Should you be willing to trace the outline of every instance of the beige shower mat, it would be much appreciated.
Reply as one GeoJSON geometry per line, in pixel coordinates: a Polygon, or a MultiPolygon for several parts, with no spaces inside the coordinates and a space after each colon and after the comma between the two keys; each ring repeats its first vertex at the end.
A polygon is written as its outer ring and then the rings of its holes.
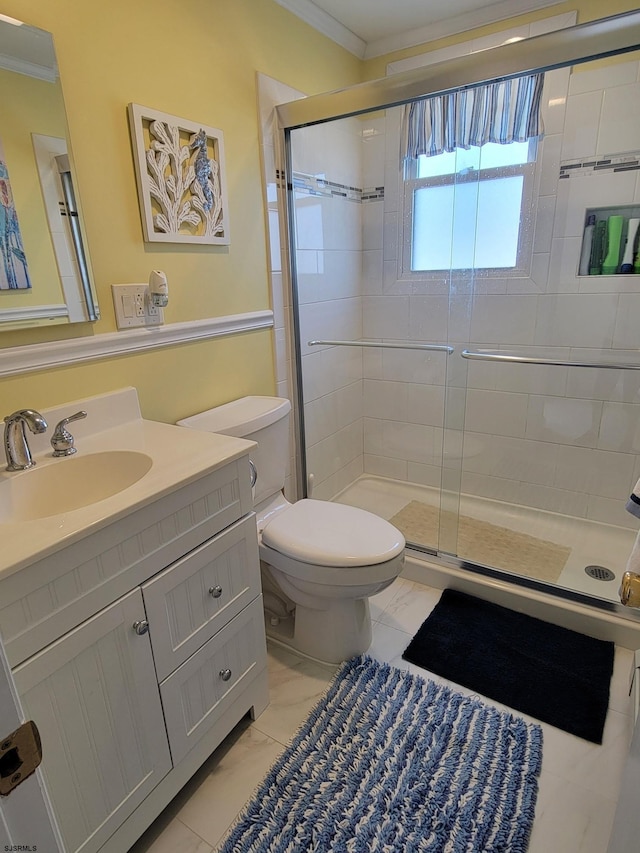
{"type": "MultiPolygon", "coordinates": [[[[557,581],[570,553],[570,548],[469,517],[461,515],[459,520],[457,557],[552,583],[557,581]]],[[[409,542],[434,547],[438,545],[439,508],[416,501],[411,501],[389,521],[401,530],[409,542]]],[[[454,523],[453,513],[443,512],[443,523],[454,523]]]]}

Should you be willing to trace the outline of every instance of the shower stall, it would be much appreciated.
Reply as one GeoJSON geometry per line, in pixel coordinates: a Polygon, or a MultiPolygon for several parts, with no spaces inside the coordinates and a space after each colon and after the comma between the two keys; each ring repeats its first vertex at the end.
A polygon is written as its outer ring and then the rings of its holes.
{"type": "Polygon", "coordinates": [[[291,281],[291,335],[294,401],[297,414],[297,494],[355,505],[382,515],[403,530],[412,556],[622,613],[617,590],[638,529],[638,520],[625,511],[625,503],[640,474],[640,260],[633,220],[640,220],[640,52],[640,12],[533,36],[526,40],[417,67],[417,59],[398,64],[384,80],[279,105],[289,243],[285,250],[291,281]],[[620,271],[630,256],[632,272],[620,271]]]}

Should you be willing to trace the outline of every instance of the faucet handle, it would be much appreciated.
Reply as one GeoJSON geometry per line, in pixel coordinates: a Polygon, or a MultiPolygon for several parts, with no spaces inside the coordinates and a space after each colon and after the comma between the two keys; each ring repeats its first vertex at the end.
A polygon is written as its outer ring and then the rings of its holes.
{"type": "Polygon", "coordinates": [[[51,439],[51,445],[54,451],[53,456],[56,457],[68,456],[78,452],[74,446],[74,437],[66,428],[68,423],[78,420],[83,419],[87,417],[87,411],[81,411],[62,419],[56,426],[51,439]]]}

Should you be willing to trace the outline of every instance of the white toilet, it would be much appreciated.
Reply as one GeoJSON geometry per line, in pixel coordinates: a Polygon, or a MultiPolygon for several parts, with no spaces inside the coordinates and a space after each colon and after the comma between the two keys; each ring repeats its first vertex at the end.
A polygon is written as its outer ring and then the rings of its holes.
{"type": "Polygon", "coordinates": [[[258,446],[250,455],[258,473],[253,497],[257,520],[267,632],[269,636],[315,659],[335,663],[365,652],[371,643],[371,623],[368,598],[390,585],[400,574],[404,560],[405,541],[401,532],[385,520],[369,512],[342,504],[306,499],[290,504],[283,493],[288,452],[290,402],[283,398],[251,396],[243,398],[180,421],[178,425],[254,440],[258,446]]]}

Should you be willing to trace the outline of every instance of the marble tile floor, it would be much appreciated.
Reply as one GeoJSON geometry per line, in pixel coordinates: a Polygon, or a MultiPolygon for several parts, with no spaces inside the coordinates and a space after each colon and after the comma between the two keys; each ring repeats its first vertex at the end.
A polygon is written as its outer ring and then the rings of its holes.
{"type": "MultiPolygon", "coordinates": [[[[225,833],[268,769],[325,690],[335,670],[269,644],[270,707],[254,722],[244,718],[133,848],[129,853],[211,853],[221,845],[225,833]]],[[[543,764],[535,820],[529,853],[606,853],[632,730],[632,721],[628,685],[634,654],[627,649],[617,648],[603,745],[597,746],[542,723],[544,734],[543,764]]],[[[442,591],[400,578],[394,584],[371,600],[374,639],[368,654],[375,658],[433,679],[444,681],[402,660],[401,653],[438,600],[442,591]]],[[[472,692],[452,685],[466,693],[472,692]]]]}

